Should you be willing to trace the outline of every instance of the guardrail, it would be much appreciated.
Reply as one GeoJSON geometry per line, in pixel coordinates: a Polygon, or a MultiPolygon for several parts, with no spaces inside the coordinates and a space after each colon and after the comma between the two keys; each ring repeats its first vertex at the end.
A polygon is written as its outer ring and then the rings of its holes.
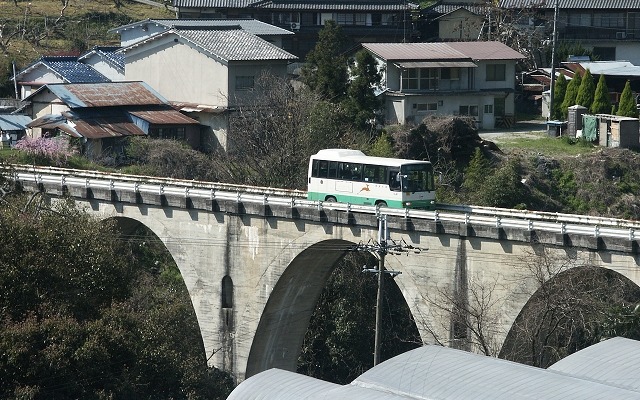
{"type": "Polygon", "coordinates": [[[4,168],[3,173],[18,181],[40,184],[99,189],[129,191],[135,193],[181,196],[197,199],[223,200],[268,205],[273,205],[321,210],[324,209],[358,213],[395,216],[414,219],[456,223],[518,229],[525,231],[542,231],[560,234],[571,234],[632,240],[638,239],[636,232],[640,227],[640,222],[628,220],[568,214],[505,209],[486,207],[441,204],[434,210],[397,209],[393,208],[307,200],[305,191],[263,187],[252,187],[240,185],[130,175],[58,168],[13,165],[4,168]]]}

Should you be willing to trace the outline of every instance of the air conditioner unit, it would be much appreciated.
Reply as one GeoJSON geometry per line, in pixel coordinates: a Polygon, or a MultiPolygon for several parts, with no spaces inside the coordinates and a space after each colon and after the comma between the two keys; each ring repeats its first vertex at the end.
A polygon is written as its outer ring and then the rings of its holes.
{"type": "Polygon", "coordinates": [[[290,22],[290,26],[291,30],[299,30],[300,28],[300,24],[296,22],[292,22],[291,24],[290,22]]]}
{"type": "Polygon", "coordinates": [[[626,32],[616,32],[616,39],[625,39],[626,37],[626,32]]]}

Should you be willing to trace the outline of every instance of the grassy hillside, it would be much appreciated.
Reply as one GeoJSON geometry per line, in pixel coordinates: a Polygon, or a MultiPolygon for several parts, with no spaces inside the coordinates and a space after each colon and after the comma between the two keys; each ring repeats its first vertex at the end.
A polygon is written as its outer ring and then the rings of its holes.
{"type": "Polygon", "coordinates": [[[95,45],[118,45],[119,37],[106,33],[109,29],[132,22],[148,18],[175,18],[174,14],[166,9],[124,0],[48,0],[16,1],[0,0],[0,97],[10,97],[13,93],[12,83],[8,80],[12,74],[12,63],[15,63],[18,71],[42,55],[64,55],[79,54],[95,45]],[[63,2],[67,1],[66,8],[63,2]]]}

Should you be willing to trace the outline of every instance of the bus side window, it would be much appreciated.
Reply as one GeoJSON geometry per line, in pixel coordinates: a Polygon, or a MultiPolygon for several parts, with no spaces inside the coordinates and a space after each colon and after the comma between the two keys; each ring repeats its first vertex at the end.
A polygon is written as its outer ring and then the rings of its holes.
{"type": "Polygon", "coordinates": [[[351,177],[350,179],[354,181],[362,181],[363,179],[363,171],[362,164],[351,164],[351,169],[350,167],[351,173],[351,177]]]}
{"type": "Polygon", "coordinates": [[[318,172],[319,160],[314,159],[312,163],[312,167],[311,176],[314,177],[318,177],[318,172]]]}
{"type": "Polygon", "coordinates": [[[401,182],[400,181],[399,171],[397,170],[389,170],[388,178],[389,186],[392,191],[399,191],[401,182]]]}
{"type": "Polygon", "coordinates": [[[380,167],[369,165],[364,165],[363,167],[364,181],[367,182],[375,182],[376,174],[376,169],[380,167]]]}
{"type": "Polygon", "coordinates": [[[338,166],[338,162],[336,161],[330,161],[329,164],[328,178],[336,178],[337,176],[338,166]]]}
{"type": "Polygon", "coordinates": [[[319,178],[326,178],[328,175],[329,162],[324,160],[320,160],[319,162],[318,175],[319,178]]]}
{"type": "Polygon", "coordinates": [[[338,179],[345,180],[349,180],[350,176],[349,165],[345,163],[339,161],[338,166],[338,170],[337,175],[338,179]]]}

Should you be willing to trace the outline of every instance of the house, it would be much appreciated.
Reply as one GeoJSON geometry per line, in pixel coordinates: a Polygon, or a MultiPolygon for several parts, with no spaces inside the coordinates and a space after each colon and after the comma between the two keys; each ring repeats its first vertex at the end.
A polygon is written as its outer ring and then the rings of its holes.
{"type": "Polygon", "coordinates": [[[282,77],[287,77],[287,67],[296,57],[271,43],[235,26],[218,27],[175,27],[134,43],[122,49],[125,59],[127,80],[146,82],[181,111],[208,127],[204,135],[203,149],[208,150],[220,146],[226,149],[230,113],[239,105],[247,104],[251,99],[256,80],[264,71],[282,77]]]}
{"type": "Polygon", "coordinates": [[[15,114],[0,114],[0,148],[14,147],[18,140],[25,136],[28,122],[32,122],[30,116],[15,114]]]}
{"type": "Polygon", "coordinates": [[[377,59],[383,78],[383,92],[387,123],[407,124],[417,122],[429,115],[468,115],[476,120],[480,128],[487,129],[510,124],[514,119],[514,102],[516,62],[525,56],[498,42],[444,42],[439,43],[366,43],[362,46],[377,59]]]}
{"type": "Polygon", "coordinates": [[[27,125],[32,131],[32,137],[48,137],[63,134],[78,140],[82,148],[82,152],[92,159],[108,154],[120,154],[129,136],[146,136],[183,140],[195,148],[199,148],[201,144],[200,124],[171,107],[165,99],[143,82],[108,82],[106,83],[60,84],[48,84],[41,87],[25,99],[29,104],[28,108],[32,121],[27,125]]]}
{"type": "Polygon", "coordinates": [[[261,38],[283,49],[283,41],[289,40],[294,34],[292,31],[250,18],[223,19],[217,18],[215,19],[149,19],[132,23],[115,28],[108,31],[110,33],[116,33],[120,35],[121,45],[123,48],[129,46],[138,41],[146,39],[152,36],[174,28],[187,28],[191,27],[198,28],[233,27],[244,30],[261,38]]]}
{"type": "Polygon", "coordinates": [[[119,52],[120,48],[119,46],[96,46],[77,58],[79,63],[80,62],[91,67],[104,76],[110,81],[122,81],[125,79],[124,68],[124,56],[119,52]]]}
{"type": "Polygon", "coordinates": [[[45,84],[59,83],[95,83],[108,82],[109,78],[99,72],[91,66],[78,61],[78,57],[72,56],[43,56],[23,70],[19,72],[12,77],[19,89],[21,99],[24,99],[45,84]]]}
{"type": "Polygon", "coordinates": [[[488,29],[488,17],[491,11],[491,5],[487,4],[487,0],[448,0],[437,2],[431,6],[424,9],[421,13],[426,22],[423,31],[422,39],[426,41],[451,41],[455,40],[459,41],[480,40],[488,29]]]}
{"type": "Polygon", "coordinates": [[[341,27],[350,45],[368,42],[411,41],[415,33],[415,29],[412,19],[412,13],[417,12],[419,8],[418,4],[410,1],[384,0],[343,0],[331,2],[312,0],[296,1],[284,0],[173,0],[178,18],[227,18],[231,19],[247,17],[256,19],[294,32],[294,37],[284,39],[283,48],[302,59],[315,47],[319,32],[327,20],[333,20],[341,27]]]}
{"type": "MultiPolygon", "coordinates": [[[[594,58],[601,61],[624,60],[640,66],[640,2],[631,0],[557,0],[558,11],[557,26],[557,39],[559,46],[563,43],[574,44],[578,43],[586,49],[591,50],[594,58]]],[[[532,21],[536,18],[546,20],[548,25],[552,25],[556,0],[500,0],[499,7],[505,11],[513,10],[519,15],[526,9],[532,17],[525,20],[532,21]]]]}

